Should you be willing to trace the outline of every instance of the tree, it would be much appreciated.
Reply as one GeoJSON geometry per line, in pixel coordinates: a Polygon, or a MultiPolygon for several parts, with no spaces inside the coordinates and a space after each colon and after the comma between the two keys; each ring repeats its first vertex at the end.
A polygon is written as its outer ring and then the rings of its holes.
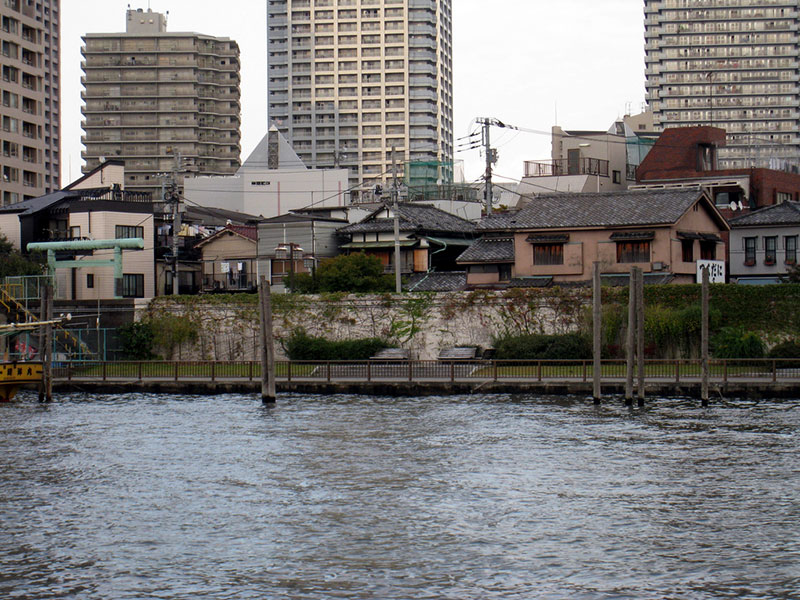
{"type": "Polygon", "coordinates": [[[391,275],[385,274],[383,265],[378,257],[362,253],[341,255],[334,258],[323,260],[318,267],[314,278],[307,274],[298,274],[295,279],[294,290],[308,293],[325,292],[374,293],[389,292],[394,290],[394,281],[391,275]]]}
{"type": "Polygon", "coordinates": [[[13,245],[1,231],[0,234],[0,278],[10,276],[43,275],[45,261],[44,256],[40,253],[34,253],[27,255],[22,254],[19,250],[15,249],[13,245]]]}
{"type": "Polygon", "coordinates": [[[785,280],[791,283],[800,283],[800,263],[795,263],[788,271],[785,280]]]}

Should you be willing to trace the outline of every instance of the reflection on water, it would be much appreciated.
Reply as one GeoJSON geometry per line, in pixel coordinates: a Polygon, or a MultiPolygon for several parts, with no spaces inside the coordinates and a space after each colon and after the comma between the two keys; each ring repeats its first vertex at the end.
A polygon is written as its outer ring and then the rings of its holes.
{"type": "Polygon", "coordinates": [[[393,399],[389,398],[281,396],[276,408],[263,408],[254,396],[172,397],[133,395],[119,396],[70,396],[44,407],[28,397],[0,409],[0,597],[21,599],[58,598],[290,598],[294,599],[371,598],[791,598],[800,590],[800,522],[798,438],[800,403],[729,403],[703,411],[690,402],[661,400],[642,411],[611,404],[596,408],[583,400],[504,395],[393,399]]]}

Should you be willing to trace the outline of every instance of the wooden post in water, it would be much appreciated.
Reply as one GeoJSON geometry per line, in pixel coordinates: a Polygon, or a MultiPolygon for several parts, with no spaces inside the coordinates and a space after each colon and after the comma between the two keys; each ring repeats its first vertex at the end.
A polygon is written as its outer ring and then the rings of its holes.
{"type": "Polygon", "coordinates": [[[701,342],[701,402],[703,407],[707,407],[709,403],[709,271],[707,267],[701,268],[702,278],[701,342]]]}
{"type": "Polygon", "coordinates": [[[593,264],[593,396],[595,404],[599,404],[601,399],[601,377],[602,373],[601,352],[601,335],[602,331],[601,302],[601,289],[600,262],[596,261],[593,264]]]}
{"type": "Polygon", "coordinates": [[[272,404],[276,402],[274,347],[272,319],[270,287],[266,277],[261,275],[259,285],[260,328],[261,338],[261,396],[263,404],[272,404]]]}
{"type": "Polygon", "coordinates": [[[644,281],[643,272],[640,268],[636,268],[636,320],[637,324],[636,331],[637,347],[636,351],[637,357],[637,366],[638,382],[637,386],[638,406],[643,408],[645,401],[645,363],[644,340],[644,326],[645,322],[644,307],[644,281]]]}
{"type": "MultiPolygon", "coordinates": [[[[42,362],[42,380],[39,392],[39,402],[52,402],[52,346],[53,342],[52,333],[52,324],[48,324],[44,326],[42,334],[40,337],[40,355],[42,362]]],[[[53,311],[53,289],[50,284],[46,284],[41,289],[40,321],[52,321],[53,311]]]]}
{"type": "Polygon", "coordinates": [[[630,407],[633,403],[634,377],[635,352],[636,346],[635,342],[636,338],[637,325],[636,310],[636,277],[637,267],[632,267],[630,272],[629,285],[628,314],[628,320],[626,340],[626,373],[625,404],[630,407]]]}

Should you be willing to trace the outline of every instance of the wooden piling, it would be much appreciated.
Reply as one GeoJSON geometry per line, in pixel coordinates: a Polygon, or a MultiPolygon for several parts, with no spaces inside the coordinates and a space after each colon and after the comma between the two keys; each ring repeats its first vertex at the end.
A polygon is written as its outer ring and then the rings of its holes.
{"type": "Polygon", "coordinates": [[[637,390],[638,406],[643,407],[645,403],[645,363],[644,340],[644,326],[645,322],[644,307],[644,280],[643,271],[637,267],[636,272],[636,334],[637,346],[636,350],[637,360],[637,373],[638,377],[637,390]]]}
{"type": "Polygon", "coordinates": [[[701,268],[702,278],[702,284],[701,335],[701,402],[703,407],[707,407],[709,403],[709,271],[707,267],[701,268]]]}
{"type": "Polygon", "coordinates": [[[636,267],[632,267],[630,272],[629,285],[628,312],[628,320],[626,342],[626,375],[625,402],[627,406],[631,406],[633,402],[635,354],[635,345],[637,325],[636,310],[636,267]]]}
{"type": "Polygon", "coordinates": [[[595,404],[599,404],[601,399],[601,378],[602,374],[601,347],[602,319],[600,262],[596,261],[593,264],[593,396],[595,404]]]}
{"type": "Polygon", "coordinates": [[[263,404],[272,404],[276,402],[275,368],[273,331],[271,305],[270,285],[265,276],[261,275],[259,283],[259,294],[261,349],[261,396],[263,404]]]}

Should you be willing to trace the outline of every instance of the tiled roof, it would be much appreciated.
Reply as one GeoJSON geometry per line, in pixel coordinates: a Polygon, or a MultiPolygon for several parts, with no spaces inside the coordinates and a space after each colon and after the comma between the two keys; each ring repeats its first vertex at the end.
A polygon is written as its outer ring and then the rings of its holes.
{"type": "Polygon", "coordinates": [[[789,201],[779,204],[765,207],[741,216],[735,217],[728,221],[732,228],[747,226],[778,225],[796,225],[800,224],[800,202],[789,201]]]}
{"type": "Polygon", "coordinates": [[[457,259],[457,263],[486,263],[513,262],[515,258],[514,247],[513,241],[509,238],[499,238],[485,237],[477,241],[464,251],[457,259]]]}
{"type": "MultiPolygon", "coordinates": [[[[465,233],[472,234],[475,230],[475,224],[462,218],[439,209],[435,207],[419,203],[402,203],[398,204],[400,231],[416,231],[458,233],[465,233]]],[[[381,208],[361,222],[343,228],[338,231],[343,234],[360,233],[387,232],[394,230],[393,218],[378,218],[374,216],[385,209],[381,208]]]]}
{"type": "Polygon", "coordinates": [[[518,211],[500,214],[485,220],[478,225],[478,229],[483,231],[500,230],[558,228],[637,226],[675,223],[704,193],[698,188],[667,190],[645,190],[595,193],[539,195],[518,211]]]}
{"type": "Polygon", "coordinates": [[[460,291],[466,289],[466,272],[461,271],[459,272],[443,272],[417,273],[410,276],[404,288],[408,291],[424,292],[437,292],[460,291]]]}
{"type": "Polygon", "coordinates": [[[257,240],[257,226],[230,225],[226,225],[226,229],[234,232],[245,238],[255,241],[257,240]]]}

